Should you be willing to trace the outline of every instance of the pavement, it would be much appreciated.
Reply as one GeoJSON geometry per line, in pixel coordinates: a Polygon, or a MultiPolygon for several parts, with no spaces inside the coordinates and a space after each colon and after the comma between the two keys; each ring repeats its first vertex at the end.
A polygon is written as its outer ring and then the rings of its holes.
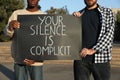
{"type": "MultiPolygon", "coordinates": [[[[43,67],[43,72],[44,72],[43,74],[44,80],[74,80],[73,75],[73,62],[71,61],[65,61],[61,62],[63,61],[57,61],[57,60],[52,62],[50,61],[46,61],[43,67]]],[[[0,61],[3,63],[0,63],[0,80],[14,80],[14,77],[13,70],[14,72],[13,67],[13,62],[7,62],[7,63],[3,61],[0,61]]],[[[120,80],[120,67],[118,67],[112,66],[111,73],[111,79],[109,80],[120,80]]],[[[10,46],[10,43],[6,42],[8,43],[0,43],[0,46],[10,46]]],[[[112,46],[116,47],[120,47],[120,44],[115,44],[112,46]]],[[[92,78],[91,76],[91,80],[95,80],[92,78]]],[[[8,60],[7,57],[6,60],[8,60]]],[[[117,52],[119,52],[118,50],[117,52]]]]}
{"type": "MultiPolygon", "coordinates": [[[[44,80],[74,80],[73,77],[73,63],[72,62],[66,63],[60,63],[54,62],[56,63],[45,63],[43,67],[43,72],[44,70],[43,76],[44,74],[44,80]]],[[[14,80],[13,69],[13,63],[0,63],[0,80],[14,80]]],[[[111,79],[109,80],[120,80],[120,67],[112,67],[111,72],[111,79]]],[[[92,76],[91,79],[92,80],[93,80],[92,76]]]]}

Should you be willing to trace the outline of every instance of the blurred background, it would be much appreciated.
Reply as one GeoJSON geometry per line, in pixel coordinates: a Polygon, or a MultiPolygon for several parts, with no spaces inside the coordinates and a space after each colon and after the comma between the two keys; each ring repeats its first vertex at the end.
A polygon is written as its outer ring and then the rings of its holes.
{"type": "MultiPolygon", "coordinates": [[[[5,36],[3,32],[4,29],[7,23],[8,19],[14,10],[25,8],[26,8],[27,3],[26,1],[28,0],[0,0],[0,80],[14,80],[13,77],[13,60],[10,53],[11,53],[10,48],[11,43],[11,39],[10,38],[5,36]]],[[[120,0],[98,0],[98,4],[112,9],[113,13],[114,13],[116,25],[115,28],[114,41],[112,53],[112,62],[111,60],[112,71],[111,69],[112,75],[111,80],[120,80],[120,75],[119,77],[120,71],[120,0]]],[[[48,14],[63,14],[72,15],[72,14],[74,11],[78,11],[85,7],[84,0],[40,0],[39,5],[40,10],[48,14]]],[[[52,78],[59,80],[73,80],[73,60],[63,60],[57,61],[58,60],[54,61],[45,61],[44,69],[45,75],[45,80],[52,80],[52,78]],[[59,74],[56,74],[56,72],[59,72],[59,74]]]]}
{"type": "MultiPolygon", "coordinates": [[[[59,0],[40,0],[39,2],[39,6],[40,10],[49,14],[69,14],[71,15],[74,11],[78,11],[85,7],[84,0],[61,0],[63,1],[59,0]]],[[[8,19],[13,11],[17,9],[19,9],[26,8],[27,2],[27,0],[0,0],[0,42],[5,42],[11,40],[7,37],[5,35],[4,37],[3,30],[7,23],[8,19]]],[[[98,4],[112,9],[113,12],[116,19],[116,24],[115,33],[114,37],[115,35],[114,41],[115,43],[119,43],[120,41],[120,7],[119,3],[120,5],[120,0],[98,0],[98,4]]]]}

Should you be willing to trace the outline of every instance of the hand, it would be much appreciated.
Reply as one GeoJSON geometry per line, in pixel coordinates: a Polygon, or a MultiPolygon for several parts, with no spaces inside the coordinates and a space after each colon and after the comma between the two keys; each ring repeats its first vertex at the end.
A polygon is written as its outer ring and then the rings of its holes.
{"type": "Polygon", "coordinates": [[[74,12],[73,15],[77,17],[80,17],[82,14],[79,12],[74,12]]]}
{"type": "Polygon", "coordinates": [[[96,51],[92,49],[83,48],[80,53],[81,58],[82,57],[86,57],[86,55],[93,55],[96,51]]]}
{"type": "Polygon", "coordinates": [[[16,29],[20,27],[20,23],[16,20],[12,20],[9,24],[9,29],[12,30],[16,29]]]}
{"type": "Polygon", "coordinates": [[[33,60],[26,59],[23,61],[26,65],[30,66],[30,65],[35,63],[35,61],[33,60]]]}

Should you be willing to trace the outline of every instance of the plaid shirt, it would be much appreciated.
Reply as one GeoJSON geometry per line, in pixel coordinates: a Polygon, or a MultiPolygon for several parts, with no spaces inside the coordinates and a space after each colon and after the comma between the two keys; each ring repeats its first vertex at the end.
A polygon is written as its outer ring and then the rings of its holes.
{"type": "MultiPolygon", "coordinates": [[[[96,45],[94,45],[92,49],[96,50],[97,52],[96,51],[95,56],[94,63],[104,63],[110,61],[112,57],[111,54],[113,40],[114,36],[113,38],[114,32],[115,22],[113,14],[111,9],[102,7],[101,6],[97,6],[99,7],[97,8],[100,13],[101,30],[97,41],[96,45]]],[[[84,13],[85,9],[84,9],[80,11],[82,14],[84,13]]]]}

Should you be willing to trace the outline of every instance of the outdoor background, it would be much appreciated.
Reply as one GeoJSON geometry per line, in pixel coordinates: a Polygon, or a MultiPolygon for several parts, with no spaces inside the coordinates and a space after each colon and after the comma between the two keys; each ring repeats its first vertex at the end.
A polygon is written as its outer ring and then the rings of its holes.
{"type": "MultiPolygon", "coordinates": [[[[8,19],[12,13],[14,11],[18,9],[23,9],[23,8],[25,9],[27,5],[27,0],[0,0],[0,58],[1,62],[6,60],[6,59],[11,59],[11,60],[7,60],[8,61],[9,61],[13,60],[10,54],[10,49],[11,39],[9,37],[5,36],[4,31],[4,29],[7,23],[8,19]]],[[[39,2],[39,6],[40,10],[41,10],[46,13],[49,14],[62,14],[73,15],[71,14],[75,11],[78,11],[85,7],[84,0],[40,0],[39,2]]],[[[98,4],[112,9],[113,13],[114,13],[116,25],[115,28],[114,41],[112,53],[112,64],[115,64],[120,66],[120,50],[119,52],[120,48],[120,7],[119,3],[120,5],[120,0],[98,0],[98,4]]]]}
{"type": "MultiPolygon", "coordinates": [[[[40,0],[39,3],[40,10],[41,10],[46,13],[51,14],[69,14],[71,15],[74,11],[78,11],[85,7],[84,0],[40,0]]],[[[27,0],[0,0],[0,42],[5,42],[10,40],[10,38],[5,36],[4,37],[3,30],[5,27],[7,23],[8,19],[14,10],[19,9],[26,8],[27,2],[27,0]]],[[[116,22],[115,35],[114,42],[118,42],[116,43],[120,42],[120,0],[98,0],[98,4],[112,9],[116,18],[116,22]]]]}
{"type": "MultiPolygon", "coordinates": [[[[14,10],[20,9],[24,8],[25,9],[27,4],[26,3],[27,0],[0,0],[0,80],[14,80],[13,74],[14,70],[13,67],[14,61],[12,57],[11,56],[11,46],[10,48],[11,43],[11,39],[8,37],[4,35],[3,31],[7,23],[8,19],[14,10]]],[[[112,9],[113,13],[114,13],[116,25],[115,28],[114,42],[113,47],[112,54],[111,67],[112,65],[111,74],[111,79],[109,80],[120,80],[120,0],[98,0],[98,4],[102,6],[104,6],[112,9]]],[[[45,80],[73,80],[73,60],[56,60],[52,61],[44,61],[44,74],[45,80]]],[[[75,11],[78,11],[85,7],[84,0],[40,0],[39,5],[40,10],[49,14],[66,14],[73,15],[71,14],[75,11]]],[[[92,78],[91,80],[93,80],[92,78]]]]}
{"type": "MultiPolygon", "coordinates": [[[[46,11],[46,10],[50,9],[51,5],[52,6],[56,8],[68,7],[67,8],[70,14],[74,12],[75,11],[77,11],[85,7],[84,0],[40,0],[39,4],[41,5],[42,9],[42,11],[46,11]]],[[[103,6],[110,8],[120,8],[120,0],[98,0],[98,3],[103,6]]]]}

